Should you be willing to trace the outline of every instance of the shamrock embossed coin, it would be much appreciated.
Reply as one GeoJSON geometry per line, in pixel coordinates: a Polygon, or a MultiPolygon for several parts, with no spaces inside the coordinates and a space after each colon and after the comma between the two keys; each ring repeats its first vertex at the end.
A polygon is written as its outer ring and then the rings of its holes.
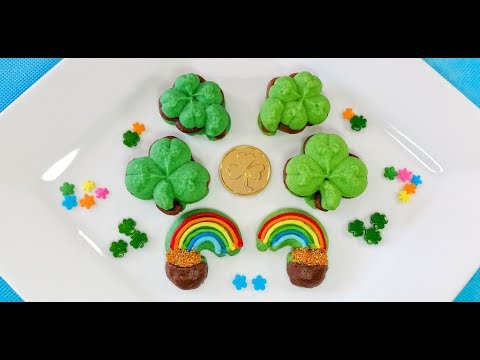
{"type": "Polygon", "coordinates": [[[244,145],[235,147],[225,154],[220,164],[219,172],[222,183],[229,191],[237,195],[253,195],[258,193],[264,189],[268,183],[270,178],[271,169],[269,160],[265,154],[257,148],[252,146],[244,145]]]}

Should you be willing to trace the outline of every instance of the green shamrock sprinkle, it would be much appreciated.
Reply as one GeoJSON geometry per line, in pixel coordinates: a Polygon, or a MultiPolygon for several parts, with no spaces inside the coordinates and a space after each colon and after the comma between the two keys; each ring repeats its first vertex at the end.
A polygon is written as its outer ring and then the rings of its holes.
{"type": "Polygon", "coordinates": [[[135,132],[133,132],[129,130],[123,134],[123,142],[126,146],[131,147],[133,147],[137,145],[140,140],[140,136],[135,132]]]}
{"type": "Polygon", "coordinates": [[[128,250],[127,251],[128,244],[124,240],[120,240],[117,242],[112,242],[110,247],[109,250],[113,255],[115,258],[119,258],[123,257],[128,250]]]}
{"type": "Polygon", "coordinates": [[[376,229],[373,226],[372,228],[366,229],[364,236],[364,240],[369,244],[378,244],[382,239],[381,233],[376,229]]]}
{"type": "Polygon", "coordinates": [[[398,175],[398,173],[393,166],[389,167],[385,167],[384,170],[384,177],[389,179],[392,180],[398,175]]]}
{"type": "Polygon", "coordinates": [[[350,232],[353,236],[358,237],[362,236],[364,235],[365,227],[363,222],[357,219],[352,222],[351,221],[348,225],[348,232],[350,232]]]}
{"type": "Polygon", "coordinates": [[[377,229],[383,229],[388,222],[386,215],[385,215],[377,212],[370,216],[370,222],[376,230],[377,229]]]}
{"type": "Polygon", "coordinates": [[[72,195],[74,194],[74,189],[75,185],[73,184],[67,183],[69,182],[64,182],[62,186],[60,188],[61,193],[62,191],[63,196],[72,195]]]}
{"type": "Polygon", "coordinates": [[[131,239],[130,244],[134,249],[143,248],[146,242],[147,243],[148,242],[148,238],[146,234],[137,230],[135,230],[130,236],[132,240],[131,239]]]}
{"type": "Polygon", "coordinates": [[[350,119],[351,127],[352,129],[356,131],[360,131],[361,129],[366,127],[367,123],[367,119],[366,119],[362,116],[355,115],[350,119]]]}
{"type": "Polygon", "coordinates": [[[118,225],[118,228],[119,232],[128,236],[130,236],[133,232],[135,229],[136,223],[133,219],[129,218],[127,219],[123,219],[122,223],[118,225]]]}

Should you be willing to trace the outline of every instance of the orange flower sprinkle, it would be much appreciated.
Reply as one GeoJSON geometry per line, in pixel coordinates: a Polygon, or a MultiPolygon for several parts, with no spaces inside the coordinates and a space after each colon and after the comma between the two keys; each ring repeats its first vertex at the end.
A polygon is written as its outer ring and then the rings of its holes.
{"type": "Polygon", "coordinates": [[[142,132],[145,131],[145,127],[144,124],[136,122],[132,125],[133,131],[140,135],[141,135],[142,132]]]}
{"type": "Polygon", "coordinates": [[[355,113],[352,110],[352,108],[347,108],[343,113],[343,118],[346,120],[350,120],[354,115],[355,117],[355,113]]]}
{"type": "Polygon", "coordinates": [[[416,192],[416,188],[417,188],[415,184],[411,183],[408,183],[404,185],[404,190],[409,194],[414,194],[416,192]]]}
{"type": "Polygon", "coordinates": [[[80,206],[85,208],[90,209],[91,206],[95,205],[95,203],[94,196],[92,195],[84,194],[84,196],[80,201],[80,206]]]}

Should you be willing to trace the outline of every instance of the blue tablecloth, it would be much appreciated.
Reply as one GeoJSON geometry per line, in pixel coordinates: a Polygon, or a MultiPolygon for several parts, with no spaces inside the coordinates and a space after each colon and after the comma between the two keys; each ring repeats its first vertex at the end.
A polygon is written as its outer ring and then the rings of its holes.
{"type": "MultiPolygon", "coordinates": [[[[0,112],[18,97],[42,76],[58,63],[61,59],[42,58],[30,59],[19,58],[17,59],[0,59],[0,112]]],[[[425,61],[463,93],[468,98],[476,105],[480,108],[480,59],[425,59],[425,61]]],[[[480,301],[480,268],[456,298],[455,301],[480,301]]],[[[8,284],[2,278],[0,273],[0,302],[16,302],[22,300],[8,284]]]]}

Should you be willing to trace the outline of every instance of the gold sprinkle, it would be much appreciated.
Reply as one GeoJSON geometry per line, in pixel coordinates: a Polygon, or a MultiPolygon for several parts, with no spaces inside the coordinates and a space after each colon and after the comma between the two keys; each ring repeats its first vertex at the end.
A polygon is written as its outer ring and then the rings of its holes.
{"type": "Polygon", "coordinates": [[[166,255],[166,259],[168,263],[180,267],[190,267],[199,264],[201,261],[201,256],[199,253],[182,249],[176,249],[172,250],[169,250],[166,255]]]}
{"type": "Polygon", "coordinates": [[[326,250],[322,249],[301,248],[297,248],[292,251],[292,258],[291,256],[293,262],[298,263],[305,265],[312,266],[324,265],[328,265],[328,258],[326,250]]]}

